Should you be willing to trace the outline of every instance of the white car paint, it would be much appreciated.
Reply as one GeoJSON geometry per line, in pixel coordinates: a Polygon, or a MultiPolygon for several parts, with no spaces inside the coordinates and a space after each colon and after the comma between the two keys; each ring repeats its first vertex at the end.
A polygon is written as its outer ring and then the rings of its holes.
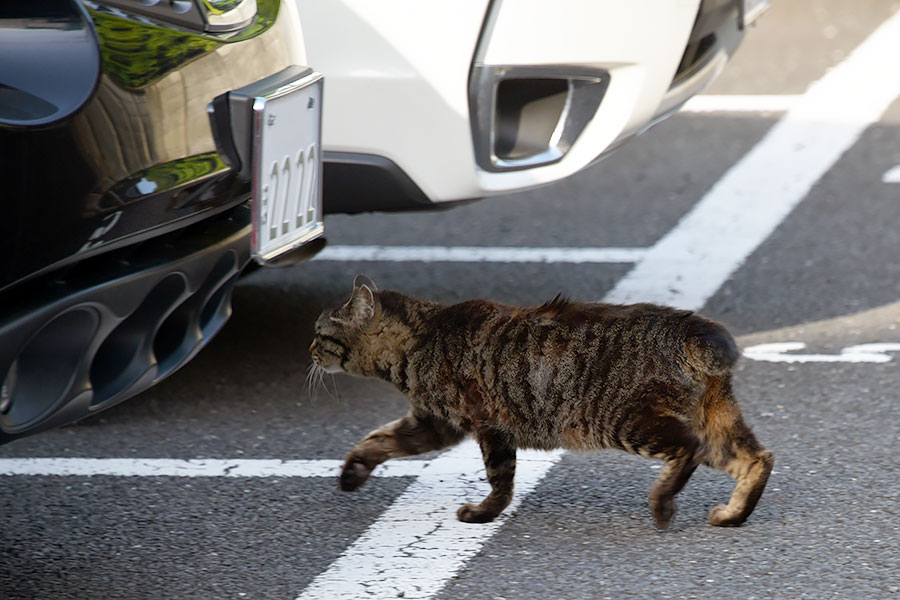
{"type": "Polygon", "coordinates": [[[478,191],[468,115],[467,79],[487,5],[487,0],[458,0],[438,3],[415,0],[394,0],[382,3],[364,0],[299,0],[309,62],[325,76],[325,103],[323,115],[323,148],[327,151],[344,151],[383,156],[397,163],[433,201],[473,197],[478,191]]]}
{"type": "Polygon", "coordinates": [[[581,170],[625,134],[643,129],[658,111],[681,58],[701,0],[643,0],[637,3],[614,0],[517,0],[513,1],[463,0],[439,3],[416,0],[298,0],[309,63],[326,76],[323,140],[324,150],[378,155],[393,161],[436,203],[514,191],[554,181],[581,170]],[[553,164],[509,172],[487,172],[476,166],[469,112],[469,76],[473,63],[489,66],[534,66],[559,65],[607,69],[611,75],[610,87],[597,113],[563,159],[553,164]]]}

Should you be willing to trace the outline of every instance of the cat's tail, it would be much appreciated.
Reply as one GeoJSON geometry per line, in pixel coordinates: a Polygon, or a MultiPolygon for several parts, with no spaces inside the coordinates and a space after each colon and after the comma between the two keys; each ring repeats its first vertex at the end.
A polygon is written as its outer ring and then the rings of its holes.
{"type": "Polygon", "coordinates": [[[694,367],[700,371],[709,375],[718,376],[727,375],[740,356],[740,352],[733,337],[723,325],[705,318],[693,314],[689,319],[687,330],[686,348],[689,360],[694,367]]]}

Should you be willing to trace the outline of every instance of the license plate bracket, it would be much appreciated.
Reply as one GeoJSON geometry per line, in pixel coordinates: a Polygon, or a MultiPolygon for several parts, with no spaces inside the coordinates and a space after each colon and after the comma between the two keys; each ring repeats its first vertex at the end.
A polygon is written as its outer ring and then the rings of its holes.
{"type": "Polygon", "coordinates": [[[251,255],[260,264],[274,266],[280,257],[322,236],[324,232],[322,217],[322,172],[321,147],[323,76],[307,67],[292,66],[274,75],[216,98],[208,108],[219,152],[241,181],[250,181],[252,218],[251,255]]]}

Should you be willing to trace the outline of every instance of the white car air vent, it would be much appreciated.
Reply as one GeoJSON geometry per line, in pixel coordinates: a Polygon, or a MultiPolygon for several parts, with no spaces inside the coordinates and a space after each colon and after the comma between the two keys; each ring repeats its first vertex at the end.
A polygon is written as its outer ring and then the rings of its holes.
{"type": "Polygon", "coordinates": [[[474,65],[470,79],[470,107],[476,159],[480,167],[487,171],[496,172],[530,168],[557,162],[563,158],[595,114],[608,88],[610,77],[608,71],[564,66],[496,66],[474,65]]]}

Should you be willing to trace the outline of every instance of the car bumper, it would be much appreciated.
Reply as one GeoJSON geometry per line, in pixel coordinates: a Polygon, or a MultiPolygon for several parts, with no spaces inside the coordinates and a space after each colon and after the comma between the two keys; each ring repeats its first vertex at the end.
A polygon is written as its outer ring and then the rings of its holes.
{"type": "Polygon", "coordinates": [[[192,228],[98,257],[67,272],[33,280],[4,298],[4,320],[0,325],[0,373],[5,374],[0,386],[0,444],[90,416],[147,389],[185,364],[220,330],[230,315],[230,295],[239,275],[249,259],[250,213],[245,206],[192,228]]]}
{"type": "MultiPolygon", "coordinates": [[[[685,49],[697,29],[700,0],[630,3],[590,0],[565,0],[548,9],[546,3],[470,0],[445,6],[407,1],[375,5],[359,0],[343,0],[326,3],[300,3],[310,62],[327,75],[324,148],[333,153],[331,164],[341,164],[343,183],[339,200],[332,200],[326,163],[325,209],[331,211],[380,209],[364,186],[353,186],[352,170],[334,156],[376,156],[393,163],[432,204],[505,193],[549,183],[577,172],[624,139],[641,131],[712,81],[741,35],[736,7],[720,25],[724,34],[716,45],[722,52],[673,86],[685,49]],[[548,161],[492,161],[491,148],[500,135],[493,124],[499,121],[490,102],[482,109],[492,114],[479,114],[478,96],[490,96],[509,74],[538,80],[579,81],[589,74],[606,87],[600,101],[561,151],[544,153],[548,161]],[[339,45],[334,40],[330,23],[341,23],[344,35],[339,45]],[[477,72],[501,73],[500,77],[476,77],[477,72]]],[[[555,128],[538,121],[535,131],[543,129],[549,141],[555,128]]],[[[548,97],[560,89],[549,88],[548,97]]]]}

